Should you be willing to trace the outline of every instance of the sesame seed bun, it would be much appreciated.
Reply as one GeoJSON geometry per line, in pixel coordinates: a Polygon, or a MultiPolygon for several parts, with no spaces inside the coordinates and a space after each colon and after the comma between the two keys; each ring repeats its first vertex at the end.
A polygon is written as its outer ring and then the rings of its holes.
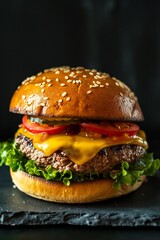
{"type": "Polygon", "coordinates": [[[88,181],[79,183],[74,182],[68,187],[62,183],[53,181],[47,181],[42,178],[32,176],[20,170],[13,172],[10,168],[10,172],[12,179],[13,183],[16,185],[19,190],[33,197],[44,200],[53,202],[70,203],[84,203],[95,202],[110,199],[116,197],[122,196],[134,191],[139,188],[144,181],[145,180],[145,176],[142,177],[140,182],[137,182],[134,186],[124,185],[117,191],[113,186],[113,180],[109,179],[100,179],[92,181],[88,181]]]}
{"type": "Polygon", "coordinates": [[[98,72],[95,70],[91,70],[80,67],[76,68],[64,67],[54,68],[46,70],[43,72],[29,78],[22,82],[22,85],[18,87],[13,96],[10,103],[10,111],[18,113],[36,116],[55,117],[60,118],[69,117],[73,118],[96,119],[139,121],[143,120],[143,115],[137,99],[134,94],[125,84],[113,77],[111,77],[105,73],[98,72]]]}

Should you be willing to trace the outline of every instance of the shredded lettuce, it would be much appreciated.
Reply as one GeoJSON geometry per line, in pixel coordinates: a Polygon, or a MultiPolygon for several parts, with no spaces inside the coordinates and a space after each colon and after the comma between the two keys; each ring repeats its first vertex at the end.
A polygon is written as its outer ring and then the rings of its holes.
{"type": "Polygon", "coordinates": [[[93,172],[89,174],[73,172],[69,170],[65,170],[61,172],[59,170],[55,169],[51,166],[43,167],[37,166],[35,160],[27,159],[20,151],[16,146],[15,141],[9,142],[0,142],[0,166],[5,165],[10,167],[14,171],[21,170],[28,173],[32,175],[41,177],[47,180],[52,180],[56,181],[61,182],[67,186],[69,186],[72,181],[81,182],[88,180],[93,180],[99,178],[104,178],[111,177],[114,181],[114,185],[116,188],[120,188],[122,184],[133,185],[137,182],[141,180],[141,176],[145,175],[148,176],[153,176],[160,168],[160,159],[153,159],[153,153],[145,153],[144,157],[133,163],[124,162],[120,165],[110,171],[110,174],[98,174],[93,172]]]}

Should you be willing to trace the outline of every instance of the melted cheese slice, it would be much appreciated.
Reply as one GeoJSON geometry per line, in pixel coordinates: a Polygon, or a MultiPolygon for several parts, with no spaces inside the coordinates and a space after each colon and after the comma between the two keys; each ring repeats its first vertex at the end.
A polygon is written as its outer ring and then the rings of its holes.
{"type": "Polygon", "coordinates": [[[79,165],[81,165],[87,162],[92,158],[102,149],[106,147],[123,144],[133,144],[140,145],[146,148],[148,147],[147,143],[145,139],[145,135],[143,131],[139,131],[139,135],[137,135],[133,137],[128,136],[127,134],[123,136],[119,137],[109,137],[98,139],[96,139],[75,135],[70,136],[62,134],[54,135],[49,135],[44,133],[38,134],[33,134],[29,132],[25,129],[21,128],[17,131],[16,136],[22,134],[32,140],[34,148],[35,148],[41,151],[46,155],[44,156],[49,156],[58,150],[62,150],[66,152],[68,157],[75,163],[79,165]]]}

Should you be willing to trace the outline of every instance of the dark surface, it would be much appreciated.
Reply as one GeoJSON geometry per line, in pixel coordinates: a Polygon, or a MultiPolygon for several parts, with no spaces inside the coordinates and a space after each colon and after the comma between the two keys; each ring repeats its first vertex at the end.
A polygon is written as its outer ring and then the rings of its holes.
{"type": "Polygon", "coordinates": [[[100,227],[93,227],[95,228],[90,227],[66,226],[50,226],[48,227],[16,227],[12,228],[6,227],[0,227],[0,239],[3,240],[35,240],[35,239],[39,240],[50,239],[65,240],[69,240],[73,239],[80,240],[84,239],[89,240],[107,240],[140,240],[159,240],[160,238],[160,230],[157,228],[128,228],[124,227],[122,228],[100,227]]]}
{"type": "Polygon", "coordinates": [[[121,228],[101,227],[97,227],[91,228],[93,227],[63,226],[57,226],[51,227],[53,226],[45,227],[9,227],[0,227],[0,239],[3,240],[34,240],[36,239],[41,240],[48,239],[69,240],[73,239],[80,240],[84,239],[89,240],[107,240],[105,239],[114,240],[140,240],[138,239],[145,240],[159,240],[160,238],[160,230],[157,228],[127,228],[125,227],[121,228]]]}
{"type": "Polygon", "coordinates": [[[160,226],[160,190],[160,176],[157,175],[148,179],[148,182],[143,184],[143,186],[135,192],[123,197],[99,203],[75,205],[52,203],[36,199],[26,195],[15,188],[11,182],[7,166],[0,169],[0,217],[0,225],[5,226],[44,225],[60,225],[58,224],[85,226],[123,226],[127,227],[147,226],[160,226]]]}

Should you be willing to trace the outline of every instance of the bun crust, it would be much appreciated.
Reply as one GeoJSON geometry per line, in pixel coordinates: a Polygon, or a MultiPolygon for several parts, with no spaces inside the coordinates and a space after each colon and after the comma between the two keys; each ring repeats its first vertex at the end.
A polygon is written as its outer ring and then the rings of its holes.
{"type": "Polygon", "coordinates": [[[22,85],[18,87],[13,96],[10,103],[10,111],[18,113],[36,116],[54,117],[61,118],[67,117],[87,119],[93,119],[139,121],[143,120],[143,115],[137,99],[134,94],[124,83],[104,73],[98,72],[95,70],[91,70],[80,67],[77,68],[63,67],[47,69],[43,72],[29,78],[22,82],[22,85]]]}
{"type": "Polygon", "coordinates": [[[110,179],[102,179],[91,181],[84,182],[80,183],[73,183],[68,187],[63,184],[59,182],[47,181],[43,179],[38,177],[32,176],[20,170],[14,173],[10,168],[10,172],[12,179],[13,183],[17,186],[18,189],[27,194],[33,197],[44,200],[53,202],[70,203],[86,203],[99,201],[106,200],[112,198],[121,196],[129,193],[139,188],[145,179],[145,176],[142,177],[142,181],[137,183],[133,186],[123,185],[121,189],[117,190],[113,188],[113,181],[110,179]]]}

